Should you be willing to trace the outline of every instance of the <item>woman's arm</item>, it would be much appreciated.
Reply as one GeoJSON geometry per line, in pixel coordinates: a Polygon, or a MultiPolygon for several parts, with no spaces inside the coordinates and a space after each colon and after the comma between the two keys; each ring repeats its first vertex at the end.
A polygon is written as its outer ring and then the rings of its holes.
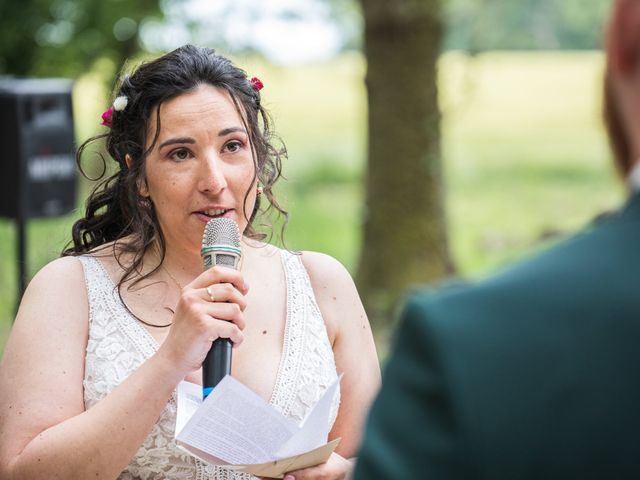
{"type": "MultiPolygon", "coordinates": [[[[241,341],[241,333],[235,323],[242,324],[238,298],[233,297],[239,316],[231,311],[230,304],[220,305],[203,300],[202,285],[217,283],[216,269],[209,269],[183,291],[169,336],[157,353],[148,360],[99,403],[85,411],[83,397],[84,363],[88,332],[88,305],[82,267],[76,258],[63,258],[53,262],[36,275],[25,293],[0,369],[0,478],[13,479],[60,479],[116,478],[130,461],[163,410],[176,385],[192,367],[204,358],[213,338],[223,331],[235,341],[241,341]],[[226,310],[229,322],[214,321],[211,316],[218,307],[226,310]]],[[[224,272],[228,282],[242,284],[239,274],[224,272]]]]}
{"type": "Polygon", "coordinates": [[[309,275],[316,299],[325,320],[332,343],[338,373],[344,373],[341,383],[341,401],[339,413],[330,435],[331,439],[341,437],[342,439],[336,451],[345,458],[353,457],[357,452],[367,411],[380,385],[380,369],[370,325],[353,281],[346,269],[336,260],[326,255],[312,252],[304,252],[302,258],[309,275]]]}

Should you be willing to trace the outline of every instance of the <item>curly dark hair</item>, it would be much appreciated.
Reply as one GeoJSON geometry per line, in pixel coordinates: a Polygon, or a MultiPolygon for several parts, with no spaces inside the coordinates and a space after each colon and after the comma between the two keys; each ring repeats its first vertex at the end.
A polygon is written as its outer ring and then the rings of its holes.
{"type": "MultiPolygon", "coordinates": [[[[84,217],[75,222],[72,229],[72,240],[62,253],[66,256],[83,254],[113,242],[114,255],[125,271],[118,284],[118,292],[123,283],[141,272],[143,258],[150,248],[158,248],[160,260],[157,266],[148,273],[134,280],[134,284],[154,273],[161,267],[166,251],[166,244],[152,204],[140,194],[140,187],[145,182],[145,159],[155,146],[160,132],[160,114],[156,115],[155,135],[146,149],[148,128],[147,121],[162,103],[202,85],[210,85],[224,90],[229,94],[242,118],[249,136],[255,167],[254,181],[258,180],[263,188],[263,196],[270,202],[266,209],[260,211],[260,195],[257,200],[243,235],[261,240],[267,235],[258,233],[254,226],[256,215],[273,209],[283,216],[282,235],[288,216],[277,201],[272,190],[275,183],[281,176],[281,163],[286,154],[285,147],[275,148],[272,142],[279,139],[273,134],[268,113],[262,106],[259,91],[253,87],[245,72],[212,49],[185,45],[150,62],[141,64],[131,75],[124,75],[114,89],[113,98],[125,96],[128,102],[124,111],[113,111],[110,128],[107,133],[90,138],[79,147],[76,158],[80,171],[88,178],[81,165],[81,159],[86,148],[98,140],[105,140],[108,154],[117,164],[117,172],[106,177],[107,161],[102,154],[103,172],[96,180],[102,180],[94,189],[88,198],[84,217]],[[121,265],[120,255],[124,253],[133,254],[133,261],[127,266],[121,265]],[[127,155],[131,159],[129,167],[126,160],[127,155]]],[[[246,191],[245,202],[250,193],[246,191]]]]}

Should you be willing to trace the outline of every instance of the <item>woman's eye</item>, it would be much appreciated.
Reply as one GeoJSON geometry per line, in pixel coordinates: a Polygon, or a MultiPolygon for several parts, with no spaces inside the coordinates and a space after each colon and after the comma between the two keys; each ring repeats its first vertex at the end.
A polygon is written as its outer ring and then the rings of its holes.
{"type": "Polygon", "coordinates": [[[170,154],[170,158],[171,158],[175,160],[182,161],[187,159],[191,156],[189,150],[185,149],[177,149],[170,154]]]}
{"type": "Polygon", "coordinates": [[[242,143],[238,141],[229,141],[225,146],[225,147],[229,152],[234,153],[240,150],[242,146],[242,143]]]}

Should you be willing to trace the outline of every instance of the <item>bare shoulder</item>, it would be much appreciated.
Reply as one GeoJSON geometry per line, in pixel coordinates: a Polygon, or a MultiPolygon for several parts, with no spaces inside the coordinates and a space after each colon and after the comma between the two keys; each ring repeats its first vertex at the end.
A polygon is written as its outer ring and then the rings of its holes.
{"type": "Polygon", "coordinates": [[[338,283],[344,282],[352,284],[353,282],[351,276],[345,267],[336,259],[326,254],[304,250],[301,254],[301,259],[309,275],[311,281],[314,286],[322,287],[324,289],[335,290],[338,283]]]}
{"type": "Polygon", "coordinates": [[[68,256],[66,257],[61,257],[52,261],[46,265],[34,276],[29,285],[29,290],[38,287],[47,290],[51,289],[56,290],[63,289],[71,285],[84,285],[84,272],[80,260],[76,257],[68,256]]]}
{"type": "Polygon", "coordinates": [[[16,320],[16,326],[28,319],[29,323],[41,321],[44,314],[48,317],[53,316],[61,321],[67,319],[71,321],[75,318],[85,315],[88,309],[87,302],[87,296],[84,278],[84,271],[80,261],[74,257],[61,257],[51,262],[44,267],[33,277],[24,294],[16,320]]]}
{"type": "Polygon", "coordinates": [[[313,276],[319,279],[325,278],[330,279],[335,279],[335,275],[351,277],[344,265],[330,255],[325,253],[305,251],[300,253],[302,262],[309,273],[309,276],[313,276]]]}
{"type": "Polygon", "coordinates": [[[301,255],[301,259],[309,276],[316,300],[325,320],[332,341],[348,326],[344,324],[351,319],[355,322],[359,323],[366,320],[366,315],[352,277],[346,268],[336,259],[328,255],[316,252],[304,251],[301,255]]]}

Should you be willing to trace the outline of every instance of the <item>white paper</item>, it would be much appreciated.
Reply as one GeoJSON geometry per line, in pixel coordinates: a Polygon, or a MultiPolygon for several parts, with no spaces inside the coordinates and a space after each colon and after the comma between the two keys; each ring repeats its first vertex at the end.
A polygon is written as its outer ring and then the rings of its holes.
{"type": "Polygon", "coordinates": [[[199,385],[184,381],[178,384],[177,389],[177,405],[176,426],[175,431],[180,432],[184,427],[188,421],[196,412],[202,403],[202,387],[199,385]]]}
{"type": "MultiPolygon", "coordinates": [[[[268,462],[276,457],[278,447],[291,438],[298,430],[297,425],[279,413],[260,397],[231,376],[226,376],[215,388],[183,427],[176,436],[177,440],[231,464],[247,464],[268,462]]],[[[178,402],[184,404],[188,402],[178,402]]]]}
{"type": "Polygon", "coordinates": [[[181,447],[200,458],[213,463],[246,466],[266,463],[301,455],[323,446],[327,443],[332,402],[339,384],[339,378],[328,388],[300,426],[277,411],[267,402],[231,376],[226,376],[203,402],[201,398],[201,387],[188,382],[181,382],[177,389],[176,439],[181,447]]]}
{"type": "Polygon", "coordinates": [[[277,459],[285,458],[297,455],[316,448],[326,443],[330,428],[328,419],[330,418],[332,403],[342,376],[341,374],[337,381],[330,386],[313,408],[309,412],[301,424],[299,431],[285,443],[281,446],[277,453],[277,459]]]}

